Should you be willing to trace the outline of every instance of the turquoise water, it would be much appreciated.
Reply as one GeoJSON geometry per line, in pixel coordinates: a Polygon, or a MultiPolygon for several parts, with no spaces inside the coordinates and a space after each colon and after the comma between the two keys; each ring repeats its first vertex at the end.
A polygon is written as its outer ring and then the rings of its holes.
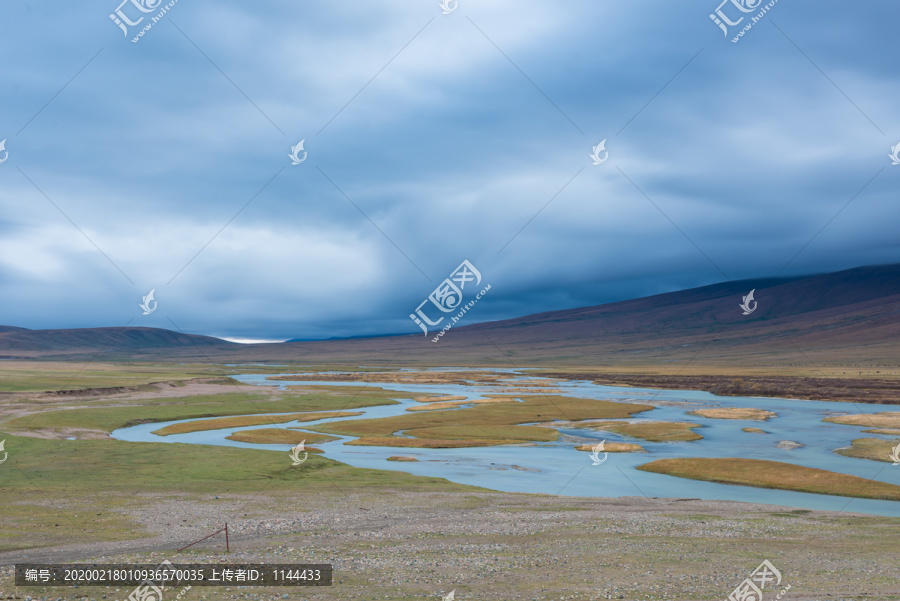
{"type": "MultiPolygon", "coordinates": [[[[419,449],[349,446],[342,444],[352,437],[317,445],[327,457],[358,467],[408,472],[501,491],[604,497],[666,497],[745,501],[811,509],[900,516],[900,502],[859,499],[702,482],[639,471],[635,467],[660,458],[685,457],[737,457],[787,462],[900,485],[900,465],[839,456],[832,450],[849,445],[854,437],[893,438],[860,432],[867,428],[821,422],[828,415],[851,413],[875,413],[888,407],[823,401],[807,401],[750,397],[720,397],[706,392],[613,387],[584,382],[553,383],[564,395],[653,405],[657,408],[628,421],[689,421],[703,426],[697,430],[705,439],[691,442],[653,443],[611,433],[559,427],[561,434],[578,437],[580,441],[638,442],[648,453],[611,453],[601,465],[592,465],[589,453],[575,450],[575,441],[460,449],[419,449]],[[777,416],[766,422],[710,419],[687,414],[692,410],[709,407],[752,407],[776,412],[777,416]],[[415,456],[420,462],[386,462],[393,455],[415,456]],[[805,446],[788,451],[775,445],[785,439],[805,446]],[[759,427],[768,434],[743,433],[743,427],[759,427]]],[[[273,427],[268,424],[160,437],[151,433],[167,425],[193,420],[178,420],[133,426],[113,431],[112,437],[125,441],[204,444],[282,451],[289,466],[288,445],[263,445],[225,440],[235,431],[273,427]]],[[[496,386],[482,386],[376,383],[301,382],[342,386],[379,386],[405,392],[448,394],[473,399],[499,392],[496,386]]],[[[278,427],[303,427],[345,419],[375,418],[404,414],[407,407],[421,404],[406,398],[397,405],[359,409],[365,416],[305,422],[285,422],[278,427]]],[[[265,380],[270,374],[249,374],[232,377],[244,383],[285,387],[293,382],[265,380]]],[[[522,378],[521,386],[538,380],[522,378]]]]}

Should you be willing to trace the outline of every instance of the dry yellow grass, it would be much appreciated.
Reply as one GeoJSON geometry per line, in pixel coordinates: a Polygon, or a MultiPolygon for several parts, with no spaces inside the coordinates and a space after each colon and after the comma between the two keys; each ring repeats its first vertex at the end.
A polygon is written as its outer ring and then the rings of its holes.
{"type": "Polygon", "coordinates": [[[704,438],[699,434],[695,433],[692,429],[702,427],[698,424],[683,422],[642,422],[634,423],[611,421],[604,421],[575,426],[613,432],[653,442],[688,441],[698,440],[704,438]]]}
{"type": "Polygon", "coordinates": [[[481,439],[459,440],[423,439],[389,436],[387,437],[363,437],[344,443],[348,445],[371,446],[401,447],[406,448],[459,448],[502,445],[507,444],[521,444],[521,440],[481,439]]]}
{"type": "Polygon", "coordinates": [[[405,409],[408,412],[436,411],[456,408],[466,403],[462,401],[452,401],[448,402],[437,402],[426,405],[409,407],[405,409]]]}
{"type": "Polygon", "coordinates": [[[482,399],[462,400],[431,403],[424,406],[415,406],[407,408],[406,411],[412,412],[451,409],[465,405],[471,404],[475,405],[479,404],[483,404],[514,401],[515,399],[511,397],[490,397],[482,399]]]}
{"type": "MultiPolygon", "coordinates": [[[[235,432],[227,437],[227,439],[242,442],[261,444],[287,444],[296,445],[303,441],[311,443],[319,443],[334,440],[337,438],[317,433],[304,432],[293,430],[277,428],[267,428],[265,429],[258,429],[235,432]]],[[[321,450],[307,447],[306,451],[321,452],[321,450]]]]}
{"type": "Polygon", "coordinates": [[[549,395],[525,397],[521,402],[508,402],[515,397],[492,397],[493,402],[456,410],[420,412],[391,417],[363,420],[347,420],[313,427],[316,431],[362,437],[349,444],[396,446],[418,446],[436,448],[513,444],[525,441],[548,440],[550,428],[517,425],[558,420],[606,419],[631,417],[634,413],[651,410],[653,406],[549,395]],[[413,436],[429,432],[428,428],[441,428],[454,427],[454,436],[444,435],[438,438],[415,439],[391,436],[401,430],[413,436]],[[486,428],[501,428],[487,434],[486,428]],[[502,438],[502,432],[509,433],[507,438],[502,438]]]}
{"type": "Polygon", "coordinates": [[[835,450],[835,453],[846,456],[893,463],[892,457],[894,448],[900,445],[900,440],[891,441],[887,440],[870,438],[853,439],[850,448],[843,448],[835,450]]]}
{"type": "Polygon", "coordinates": [[[546,387],[548,388],[522,388],[511,386],[501,385],[499,389],[504,393],[534,394],[539,394],[560,393],[561,389],[546,387]]]}
{"type": "Polygon", "coordinates": [[[441,426],[411,429],[406,431],[407,435],[422,439],[447,439],[451,440],[488,439],[511,440],[520,442],[535,441],[549,442],[558,440],[559,432],[551,428],[536,426],[502,425],[498,426],[485,426],[470,425],[466,426],[441,426]]]}
{"type": "Polygon", "coordinates": [[[758,433],[764,434],[768,433],[761,429],[753,427],[744,427],[746,428],[742,428],[742,431],[750,433],[758,433]]]}
{"type": "Polygon", "coordinates": [[[452,401],[460,400],[464,400],[467,398],[464,396],[452,395],[438,395],[434,396],[422,396],[414,397],[413,400],[420,403],[430,403],[452,401]]]}
{"type": "Polygon", "coordinates": [[[772,461],[737,458],[675,458],[658,460],[636,467],[640,470],[691,479],[764,488],[873,499],[900,500],[900,486],[829,471],[772,461]]]}
{"type": "Polygon", "coordinates": [[[708,418],[720,419],[765,421],[778,415],[774,412],[755,408],[707,408],[705,409],[699,409],[689,412],[690,414],[708,418]]]}
{"type": "MultiPolygon", "coordinates": [[[[601,452],[646,452],[644,448],[641,445],[633,443],[609,442],[605,442],[601,452]]],[[[576,450],[583,451],[593,452],[595,444],[583,444],[575,447],[576,450]]]]}
{"type": "Polygon", "coordinates": [[[823,421],[848,425],[866,426],[876,428],[900,428],[900,411],[887,411],[869,414],[858,414],[842,416],[836,416],[824,418],[823,421]]]}
{"type": "Polygon", "coordinates": [[[392,444],[387,446],[413,446],[427,448],[447,448],[481,446],[484,441],[491,441],[491,445],[502,444],[520,444],[524,442],[549,442],[558,440],[559,432],[555,429],[538,426],[498,425],[447,425],[408,429],[404,431],[405,437],[368,437],[366,444],[371,446],[374,439],[407,441],[396,445],[392,444]],[[465,444],[448,444],[448,441],[464,441],[465,444]]]}
{"type": "Polygon", "coordinates": [[[879,428],[881,429],[869,429],[861,431],[864,433],[870,433],[887,435],[896,436],[900,436],[900,429],[879,428]]]}
{"type": "Polygon", "coordinates": [[[400,456],[392,456],[387,458],[387,461],[410,462],[417,462],[419,461],[416,457],[400,456]]]}
{"type": "Polygon", "coordinates": [[[153,433],[162,436],[200,431],[221,429],[225,428],[258,425],[270,423],[275,424],[296,421],[306,422],[335,417],[349,417],[362,415],[362,412],[342,411],[328,411],[324,412],[258,415],[252,416],[240,416],[198,420],[170,425],[155,431],[153,433]]]}

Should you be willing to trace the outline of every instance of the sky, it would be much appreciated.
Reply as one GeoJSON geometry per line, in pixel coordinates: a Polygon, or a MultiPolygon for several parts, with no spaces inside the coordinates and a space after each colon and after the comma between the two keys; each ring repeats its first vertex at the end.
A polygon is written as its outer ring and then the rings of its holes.
{"type": "Polygon", "coordinates": [[[277,340],[422,333],[409,314],[450,315],[427,298],[466,260],[479,274],[458,292],[466,303],[489,284],[490,288],[464,315],[467,324],[605,303],[725,281],[837,271],[863,265],[900,262],[899,168],[889,156],[900,140],[900,77],[894,47],[900,4],[880,1],[853,9],[835,0],[806,3],[751,0],[571,0],[567,2],[438,0],[201,2],[146,0],[89,0],[79,3],[10,2],[0,6],[0,35],[5,49],[0,82],[0,324],[32,328],[150,326],[244,340],[277,340]]]}

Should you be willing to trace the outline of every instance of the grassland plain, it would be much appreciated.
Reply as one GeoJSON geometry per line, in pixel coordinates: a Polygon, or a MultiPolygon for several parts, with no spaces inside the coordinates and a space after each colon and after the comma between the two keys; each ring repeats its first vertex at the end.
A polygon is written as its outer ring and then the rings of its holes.
{"type": "Polygon", "coordinates": [[[11,392],[72,390],[124,387],[136,387],[147,386],[154,382],[165,381],[175,382],[200,377],[222,376],[227,374],[222,368],[205,364],[191,364],[181,365],[169,363],[150,364],[146,363],[136,363],[114,364],[102,362],[22,361],[0,361],[0,391],[11,392]]]}
{"type": "Polygon", "coordinates": [[[13,436],[0,432],[6,438],[6,448],[11,454],[2,467],[3,489],[11,494],[0,517],[0,552],[86,542],[136,539],[145,535],[137,522],[118,511],[125,505],[133,507],[141,500],[168,494],[178,494],[208,500],[221,495],[253,495],[268,489],[277,494],[298,496],[377,488],[387,493],[392,490],[471,490],[438,478],[415,477],[399,472],[359,469],[311,454],[301,470],[292,470],[288,455],[249,449],[180,444],[132,443],[110,440],[65,441],[13,436]]]}
{"type": "MultiPolygon", "coordinates": [[[[309,393],[276,394],[244,388],[235,393],[227,382],[217,386],[219,393],[159,399],[139,399],[133,400],[105,398],[79,399],[76,406],[88,406],[83,409],[73,407],[71,402],[65,403],[66,408],[54,409],[44,403],[40,412],[21,411],[22,415],[4,421],[3,427],[27,432],[52,431],[67,428],[78,428],[107,434],[116,428],[143,423],[222,416],[247,415],[265,413],[292,413],[300,411],[314,411],[333,410],[337,406],[342,410],[349,403],[353,408],[397,404],[391,397],[403,397],[403,393],[391,393],[371,388],[352,388],[332,392],[315,389],[309,393]]],[[[280,423],[280,417],[271,417],[272,423],[280,423]]]]}
{"type": "MultiPolygon", "coordinates": [[[[131,519],[116,510],[124,503],[146,496],[175,490],[209,497],[224,492],[255,493],[281,479],[278,490],[309,493],[349,486],[425,489],[433,487],[449,490],[468,489],[437,478],[419,478],[391,471],[361,470],[320,457],[309,457],[300,482],[289,483],[299,475],[284,469],[291,463],[271,452],[180,444],[128,443],[108,438],[111,430],[133,424],[187,418],[260,413],[336,410],[397,403],[391,397],[404,397],[403,393],[390,393],[377,388],[348,387],[337,391],[315,387],[287,392],[238,385],[228,379],[218,378],[215,383],[188,378],[186,385],[166,389],[166,393],[188,395],[155,397],[155,389],[113,390],[93,380],[77,394],[55,395],[12,393],[0,405],[0,433],[10,458],[2,465],[2,489],[16,491],[0,518],[0,551],[90,540],[127,540],[142,536],[131,519]],[[208,394],[189,394],[198,386],[208,394]],[[64,440],[74,432],[79,440],[64,440]]],[[[150,382],[157,377],[155,370],[142,374],[133,366],[127,366],[130,380],[150,382]]],[[[72,364],[68,377],[70,382],[80,366],[72,364]]]]}
{"type": "MultiPolygon", "coordinates": [[[[898,519],[778,508],[745,503],[645,498],[590,499],[495,493],[442,480],[389,471],[358,469],[312,454],[301,468],[292,468],[286,457],[268,451],[213,446],[124,442],[108,439],[107,432],[129,423],[268,413],[346,410],[390,402],[399,394],[365,388],[302,387],[287,391],[238,385],[213,370],[171,368],[180,384],[164,387],[156,366],[144,373],[134,364],[121,367],[130,383],[93,377],[79,394],[48,395],[41,391],[78,389],[77,364],[42,389],[33,382],[0,398],[0,436],[11,456],[0,468],[5,506],[0,515],[0,565],[23,560],[139,562],[177,561],[332,562],[336,567],[336,586],[317,590],[194,588],[187,600],[248,599],[398,599],[438,598],[455,588],[457,599],[540,600],[561,599],[722,599],[765,557],[774,562],[792,585],[791,598],[798,601],[845,598],[900,598],[896,579],[900,560],[894,552],[898,519]],[[226,555],[216,537],[176,556],[172,551],[215,530],[228,520],[234,553],[226,555]],[[63,439],[72,429],[79,432],[78,440],[63,439]],[[138,389],[116,392],[112,383],[138,389]],[[82,438],[80,432],[92,432],[96,439],[82,438]]],[[[130,591],[99,588],[13,589],[8,568],[0,577],[0,595],[52,599],[124,599],[130,591]]],[[[581,399],[565,407],[563,419],[628,417],[583,409],[581,399]]],[[[556,419],[547,400],[529,405],[533,422],[556,419]]],[[[499,437],[511,424],[501,411],[498,422],[481,424],[499,437]]],[[[443,412],[494,411],[516,402],[443,412]]],[[[438,421],[422,428],[452,428],[463,424],[438,421]]],[[[9,386],[21,386],[30,379],[12,376],[9,386]]],[[[433,420],[439,413],[400,417],[433,420]]]]}

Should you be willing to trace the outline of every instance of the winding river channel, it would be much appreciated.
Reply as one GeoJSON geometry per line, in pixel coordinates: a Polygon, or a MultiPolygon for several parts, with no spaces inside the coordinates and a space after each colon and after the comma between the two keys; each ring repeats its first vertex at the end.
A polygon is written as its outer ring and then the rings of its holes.
{"type": "MultiPolygon", "coordinates": [[[[666,497],[759,502],[797,508],[900,516],[900,502],[851,498],[696,481],[635,470],[636,466],[658,459],[681,457],[736,457],[787,462],[900,485],[900,465],[842,456],[832,452],[858,438],[893,438],[860,432],[867,428],[822,422],[826,416],[850,413],[873,413],[890,409],[880,405],[749,397],[722,397],[706,392],[604,386],[587,381],[551,382],[565,396],[647,404],[657,408],[628,421],[683,421],[700,424],[701,441],[654,443],[608,432],[559,427],[559,442],[457,449],[424,449],[343,445],[350,437],[316,445],[327,457],[356,467],[401,471],[500,491],[602,497],[666,497]],[[687,413],[696,409],[714,407],[751,407],[775,412],[777,416],[765,422],[705,418],[687,413]],[[575,450],[576,443],[605,440],[612,442],[638,442],[648,453],[610,453],[604,463],[593,466],[589,453],[575,450]],[[417,458],[418,462],[386,461],[395,454],[417,458]],[[776,447],[781,440],[799,443],[804,446],[792,449],[776,447]],[[766,434],[742,432],[746,426],[766,430],[766,434]]],[[[195,420],[178,420],[137,425],[112,431],[112,437],[123,441],[202,444],[263,449],[286,453],[291,445],[242,443],[225,439],[233,432],[273,427],[272,423],[159,437],[151,432],[172,424],[195,420]]],[[[396,391],[461,396],[471,400],[500,392],[496,386],[448,384],[413,384],[266,380],[271,374],[245,374],[232,377],[244,383],[259,385],[325,384],[331,386],[374,386],[396,391]]],[[[409,399],[397,399],[400,404],[358,409],[364,416],[328,419],[312,422],[287,422],[277,427],[304,427],[346,419],[376,418],[404,414],[407,407],[421,404],[409,399]]],[[[524,387],[540,379],[522,376],[520,383],[524,387]]]]}

